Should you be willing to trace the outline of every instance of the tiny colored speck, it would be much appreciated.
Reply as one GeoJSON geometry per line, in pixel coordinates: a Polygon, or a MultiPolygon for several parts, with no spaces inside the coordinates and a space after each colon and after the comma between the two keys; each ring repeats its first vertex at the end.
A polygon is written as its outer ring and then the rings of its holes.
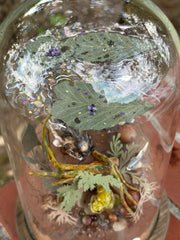
{"type": "Polygon", "coordinates": [[[45,55],[48,57],[52,57],[61,55],[60,54],[60,50],[55,47],[52,46],[48,51],[48,53],[47,51],[45,55]]]}
{"type": "Polygon", "coordinates": [[[29,111],[29,114],[32,114],[32,111],[29,111]]]}
{"type": "Polygon", "coordinates": [[[101,134],[102,137],[104,137],[104,134],[101,134]]]}
{"type": "Polygon", "coordinates": [[[38,96],[37,99],[40,100],[40,96],[38,96]]]}
{"type": "Polygon", "coordinates": [[[102,139],[101,141],[102,145],[104,142],[102,139]]]}
{"type": "Polygon", "coordinates": [[[73,59],[70,61],[73,63],[76,61],[73,59]]]}
{"type": "Polygon", "coordinates": [[[86,93],[85,91],[84,95],[88,95],[87,91],[86,93]]]}
{"type": "Polygon", "coordinates": [[[125,112],[120,112],[120,115],[125,115],[125,112]]]}
{"type": "Polygon", "coordinates": [[[37,104],[37,107],[43,107],[45,105],[43,104],[37,104]]]}
{"type": "Polygon", "coordinates": [[[42,104],[41,101],[35,101],[34,104],[37,105],[42,104]]]}
{"type": "Polygon", "coordinates": [[[82,89],[78,88],[77,91],[80,91],[82,89]]]}
{"type": "Polygon", "coordinates": [[[24,94],[24,92],[19,92],[19,94],[24,94]]]}
{"type": "Polygon", "coordinates": [[[104,122],[104,126],[105,125],[108,123],[104,122]]]}
{"type": "Polygon", "coordinates": [[[157,58],[159,56],[155,55],[154,58],[157,58]]]}
{"type": "Polygon", "coordinates": [[[81,114],[81,112],[77,113],[80,114],[81,114]]]}
{"type": "Polygon", "coordinates": [[[67,91],[66,89],[66,93],[69,93],[68,89],[67,91]]]}
{"type": "Polygon", "coordinates": [[[23,104],[26,105],[30,102],[28,101],[24,101],[23,104]]]}
{"type": "Polygon", "coordinates": [[[88,110],[92,113],[96,111],[97,109],[95,105],[93,104],[91,104],[88,106],[88,110]]]}

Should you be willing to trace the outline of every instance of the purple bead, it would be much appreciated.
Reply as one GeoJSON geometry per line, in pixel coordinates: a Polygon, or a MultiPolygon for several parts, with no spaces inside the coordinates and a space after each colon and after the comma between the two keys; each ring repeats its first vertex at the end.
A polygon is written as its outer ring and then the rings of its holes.
{"type": "Polygon", "coordinates": [[[59,56],[60,54],[60,50],[52,46],[49,50],[50,51],[46,52],[46,56],[50,57],[59,56]]]}
{"type": "Polygon", "coordinates": [[[91,112],[95,112],[97,109],[95,105],[94,104],[90,104],[88,107],[88,110],[91,112]]]}
{"type": "Polygon", "coordinates": [[[125,115],[125,112],[120,112],[120,115],[125,115]]]}

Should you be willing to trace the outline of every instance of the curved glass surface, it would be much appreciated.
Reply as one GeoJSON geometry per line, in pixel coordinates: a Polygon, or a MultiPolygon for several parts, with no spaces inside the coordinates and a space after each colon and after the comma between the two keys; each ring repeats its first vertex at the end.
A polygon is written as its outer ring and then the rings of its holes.
{"type": "Polygon", "coordinates": [[[1,101],[5,103],[1,107],[1,126],[7,149],[14,172],[19,195],[29,227],[35,239],[40,240],[74,239],[78,240],[89,239],[147,239],[155,223],[164,186],[164,182],[176,131],[178,106],[180,101],[179,92],[180,67],[179,62],[179,39],[172,25],[159,9],[149,1],[134,0],[130,1],[80,0],[26,1],[17,8],[0,27],[1,101]]]}

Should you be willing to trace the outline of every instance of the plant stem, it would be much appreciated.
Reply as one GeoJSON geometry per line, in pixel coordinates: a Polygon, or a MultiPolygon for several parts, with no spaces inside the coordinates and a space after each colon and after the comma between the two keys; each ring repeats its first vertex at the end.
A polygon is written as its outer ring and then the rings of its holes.
{"type": "Polygon", "coordinates": [[[134,187],[127,183],[118,169],[116,165],[115,167],[116,169],[119,176],[119,177],[123,183],[125,186],[126,184],[126,187],[130,189],[135,191],[140,192],[140,190],[139,189],[134,187]]]}
{"type": "Polygon", "coordinates": [[[140,192],[140,190],[136,188],[133,187],[127,183],[121,174],[118,168],[114,162],[116,162],[113,158],[113,163],[107,156],[103,155],[100,153],[96,151],[94,151],[93,154],[93,156],[97,159],[101,161],[105,161],[108,162],[109,165],[111,165],[111,174],[119,180],[122,184],[120,188],[120,195],[122,202],[123,205],[128,212],[131,213],[133,212],[131,208],[128,205],[124,197],[124,193],[128,198],[133,204],[133,205],[137,206],[137,202],[135,201],[131,195],[132,194],[129,194],[127,190],[123,185],[123,184],[130,189],[135,191],[140,192]]]}
{"type": "Polygon", "coordinates": [[[124,188],[124,192],[128,199],[132,202],[134,206],[137,206],[138,204],[133,198],[131,194],[128,192],[126,188],[124,188]]]}
{"type": "Polygon", "coordinates": [[[122,203],[124,207],[127,211],[129,213],[133,213],[132,209],[129,207],[124,197],[124,188],[122,184],[120,187],[120,195],[122,203]]]}

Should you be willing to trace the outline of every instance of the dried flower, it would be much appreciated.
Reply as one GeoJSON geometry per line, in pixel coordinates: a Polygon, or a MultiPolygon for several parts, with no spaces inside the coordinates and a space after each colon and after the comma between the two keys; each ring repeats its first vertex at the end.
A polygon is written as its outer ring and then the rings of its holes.
{"type": "Polygon", "coordinates": [[[50,210],[50,213],[48,215],[48,219],[51,221],[55,220],[57,224],[62,225],[60,224],[68,223],[72,225],[75,225],[77,223],[77,219],[73,217],[66,212],[62,209],[61,208],[60,204],[55,206],[51,206],[53,205],[49,203],[45,203],[47,204],[42,205],[42,207],[45,211],[50,210]]]}
{"type": "Polygon", "coordinates": [[[95,105],[93,104],[91,104],[88,106],[88,110],[92,112],[95,112],[97,110],[95,105]]]}
{"type": "Polygon", "coordinates": [[[49,50],[50,51],[46,52],[46,56],[49,57],[59,56],[60,54],[60,50],[55,47],[52,46],[49,50]]]}

